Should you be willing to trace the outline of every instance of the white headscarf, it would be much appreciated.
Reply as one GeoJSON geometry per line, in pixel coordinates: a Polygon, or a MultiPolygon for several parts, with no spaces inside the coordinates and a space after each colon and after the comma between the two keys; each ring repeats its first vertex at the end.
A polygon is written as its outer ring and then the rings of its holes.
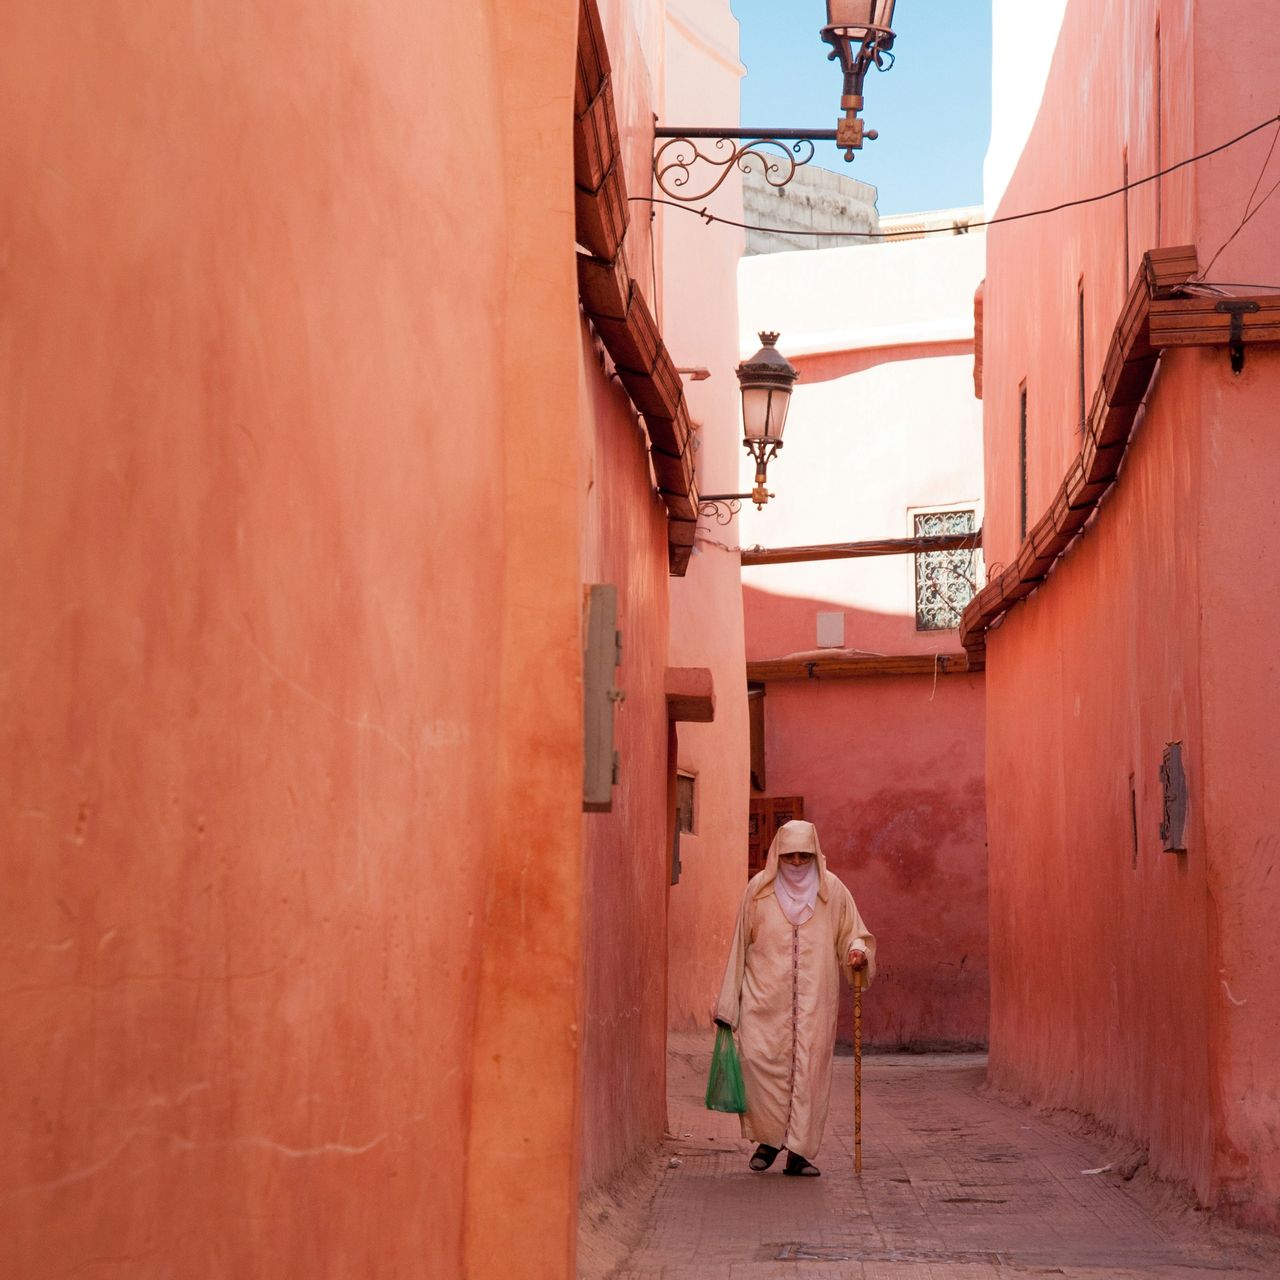
{"type": "Polygon", "coordinates": [[[777,873],[774,882],[774,890],[780,907],[788,922],[794,926],[800,926],[813,916],[821,882],[817,836],[813,824],[800,820],[793,820],[780,827],[770,852],[774,856],[777,873]],[[796,867],[780,861],[781,854],[794,852],[807,852],[813,855],[803,866],[796,867]]]}

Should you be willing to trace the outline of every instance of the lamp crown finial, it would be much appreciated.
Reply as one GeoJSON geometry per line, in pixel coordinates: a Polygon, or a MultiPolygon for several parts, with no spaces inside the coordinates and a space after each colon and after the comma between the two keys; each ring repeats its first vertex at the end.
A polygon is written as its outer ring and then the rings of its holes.
{"type": "Polygon", "coordinates": [[[766,347],[775,347],[780,336],[780,332],[768,331],[760,331],[758,335],[762,343],[766,347]]]}

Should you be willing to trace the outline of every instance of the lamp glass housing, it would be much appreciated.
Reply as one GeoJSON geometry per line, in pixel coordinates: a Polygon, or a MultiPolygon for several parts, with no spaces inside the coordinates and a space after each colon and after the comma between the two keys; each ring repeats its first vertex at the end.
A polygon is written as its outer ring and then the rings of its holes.
{"type": "Polygon", "coordinates": [[[747,440],[774,441],[782,438],[790,399],[790,389],[784,390],[774,386],[744,385],[742,389],[744,436],[747,440]]]}
{"type": "Polygon", "coordinates": [[[764,332],[759,335],[764,345],[754,356],[738,365],[737,376],[741,387],[744,437],[747,444],[775,445],[781,442],[793,386],[799,375],[794,366],[776,349],[778,333],[764,332]]]}
{"type": "Polygon", "coordinates": [[[874,27],[883,29],[892,27],[895,0],[827,0],[828,26],[863,29],[874,27]]]}

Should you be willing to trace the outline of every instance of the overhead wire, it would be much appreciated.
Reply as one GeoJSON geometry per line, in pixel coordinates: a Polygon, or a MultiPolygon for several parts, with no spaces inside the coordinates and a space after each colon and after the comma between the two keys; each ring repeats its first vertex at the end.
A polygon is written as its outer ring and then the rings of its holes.
{"type": "Polygon", "coordinates": [[[1208,273],[1226,248],[1233,242],[1247,224],[1266,203],[1280,186],[1280,181],[1273,185],[1257,205],[1253,207],[1253,201],[1269,166],[1276,147],[1277,140],[1280,139],[1280,126],[1279,124],[1252,190],[1245,204],[1245,210],[1240,222],[1214,254],[1207,265],[1200,274],[1201,278],[1208,273]]]}
{"type": "MultiPolygon", "coordinates": [[[[963,231],[1023,220],[1102,201],[1134,189],[1227,150],[1273,124],[1277,129],[1249,198],[1240,223],[1214,255],[1193,284],[1201,288],[1217,292],[1226,288],[1280,290],[1280,285],[1232,282],[1210,281],[1203,278],[1223,251],[1280,187],[1279,179],[1256,206],[1252,204],[1280,139],[1280,113],[1259,123],[1221,144],[1109,191],[1034,210],[963,224],[963,231]]],[[[811,231],[792,228],[761,227],[711,214],[705,206],[696,210],[690,204],[649,196],[630,196],[629,201],[665,205],[684,211],[697,213],[707,225],[718,223],[761,233],[773,232],[794,235],[833,236],[843,233],[830,231],[811,231]]],[[[863,238],[890,240],[934,234],[956,234],[959,227],[948,226],[922,229],[910,232],[851,232],[846,234],[863,238]]],[[[744,548],[731,546],[717,539],[701,536],[697,542],[732,552],[742,552],[744,548]]]]}
{"type": "Polygon", "coordinates": [[[1221,289],[1226,288],[1270,290],[1280,291],[1280,284],[1270,284],[1212,281],[1200,281],[1196,282],[1206,286],[1213,286],[1221,289]]]}
{"type": "MultiPolygon", "coordinates": [[[[647,202],[654,205],[662,205],[697,214],[708,225],[717,223],[755,232],[831,237],[845,235],[862,239],[892,240],[939,234],[955,235],[958,230],[979,229],[1023,220],[1103,201],[1137,188],[1229,149],[1271,125],[1280,125],[1279,113],[1214,147],[1108,191],[1033,210],[952,226],[925,228],[908,232],[857,232],[823,231],[761,226],[723,217],[713,213],[704,205],[700,208],[675,200],[649,196],[629,196],[629,202],[647,202]]],[[[1279,181],[1252,211],[1245,214],[1241,227],[1253,216],[1280,186],[1279,181]]],[[[1254,194],[1261,181],[1261,173],[1254,194]]]]}

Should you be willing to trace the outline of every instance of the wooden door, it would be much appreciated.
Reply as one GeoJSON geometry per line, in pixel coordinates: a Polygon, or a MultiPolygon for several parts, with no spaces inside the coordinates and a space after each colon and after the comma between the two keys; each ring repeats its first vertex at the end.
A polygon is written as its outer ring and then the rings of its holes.
{"type": "Polygon", "coordinates": [[[804,801],[802,796],[783,797],[755,797],[750,800],[749,818],[748,877],[763,869],[769,848],[779,827],[790,820],[804,818],[804,801]]]}

